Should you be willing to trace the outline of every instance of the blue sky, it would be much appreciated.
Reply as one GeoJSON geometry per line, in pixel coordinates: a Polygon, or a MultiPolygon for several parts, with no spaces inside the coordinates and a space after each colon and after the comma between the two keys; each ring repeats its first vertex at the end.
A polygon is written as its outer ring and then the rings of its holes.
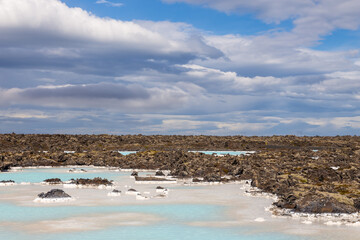
{"type": "Polygon", "coordinates": [[[252,135],[292,134],[301,135],[358,135],[360,127],[360,54],[359,50],[360,30],[360,2],[356,0],[270,0],[243,1],[237,0],[101,0],[1,0],[0,8],[0,132],[35,133],[183,134],[252,135]]]}
{"type": "Polygon", "coordinates": [[[256,34],[276,28],[285,30],[290,29],[292,25],[292,21],[285,21],[278,24],[274,23],[267,24],[257,18],[251,13],[238,14],[221,12],[214,9],[178,2],[168,4],[164,3],[160,0],[136,0],[114,1],[112,3],[121,3],[121,7],[114,7],[106,3],[100,4],[95,1],[83,0],[65,0],[62,1],[72,7],[80,7],[100,17],[110,17],[116,19],[128,21],[135,20],[167,21],[176,22],[184,22],[190,24],[200,30],[207,31],[217,34],[242,34],[249,35],[256,34]]]}

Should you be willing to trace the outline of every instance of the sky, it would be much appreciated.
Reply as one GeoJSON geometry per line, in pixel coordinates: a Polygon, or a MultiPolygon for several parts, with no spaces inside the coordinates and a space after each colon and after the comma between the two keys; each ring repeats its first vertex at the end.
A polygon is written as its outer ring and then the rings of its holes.
{"type": "Polygon", "coordinates": [[[0,0],[0,133],[126,134],[237,135],[337,135],[360,135],[360,0],[350,0],[172,0],[0,0]]]}

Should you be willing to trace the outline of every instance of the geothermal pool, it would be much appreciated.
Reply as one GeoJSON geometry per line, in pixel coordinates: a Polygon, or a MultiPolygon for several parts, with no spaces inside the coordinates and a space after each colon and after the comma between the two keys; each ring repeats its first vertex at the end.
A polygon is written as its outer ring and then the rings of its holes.
{"type": "MultiPolygon", "coordinates": [[[[244,185],[239,183],[211,185],[191,184],[187,181],[180,181],[176,184],[160,184],[170,190],[166,198],[154,198],[157,194],[155,189],[159,184],[136,184],[134,179],[130,177],[131,171],[120,171],[116,169],[93,167],[76,167],[76,169],[83,169],[87,172],[69,172],[73,167],[20,169],[14,172],[0,173],[0,180],[14,180],[17,184],[10,186],[0,186],[0,239],[17,240],[28,239],[51,240],[69,239],[73,240],[122,239],[136,239],[176,240],[180,239],[213,240],[221,239],[234,240],[249,239],[253,240],[298,239],[358,239],[360,232],[360,226],[329,226],[320,221],[313,220],[310,224],[302,219],[284,218],[274,217],[264,209],[272,204],[272,199],[263,197],[251,197],[244,193],[244,185]],[[46,185],[39,183],[46,179],[55,177],[60,178],[64,181],[74,178],[89,178],[100,177],[115,181],[113,188],[123,191],[120,197],[107,196],[111,189],[87,188],[67,188],[63,185],[46,185]],[[73,197],[74,201],[53,203],[45,203],[33,202],[39,193],[48,191],[54,188],[62,189],[73,197]],[[148,200],[137,200],[135,196],[123,194],[130,188],[134,188],[144,196],[148,196],[148,200]]],[[[139,176],[154,175],[153,171],[141,171],[139,176]]]]}

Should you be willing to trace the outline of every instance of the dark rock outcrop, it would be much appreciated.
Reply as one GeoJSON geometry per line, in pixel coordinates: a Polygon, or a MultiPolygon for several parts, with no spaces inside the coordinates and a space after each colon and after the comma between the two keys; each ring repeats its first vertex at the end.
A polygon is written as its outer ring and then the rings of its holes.
{"type": "Polygon", "coordinates": [[[78,179],[73,179],[71,180],[71,184],[82,185],[89,185],[96,186],[105,185],[109,186],[113,185],[112,181],[108,181],[110,180],[103,178],[97,177],[93,179],[86,179],[82,178],[78,179]]]}
{"type": "Polygon", "coordinates": [[[163,182],[170,181],[176,181],[174,180],[164,178],[154,177],[135,177],[135,180],[138,181],[165,181],[163,182]]]}
{"type": "Polygon", "coordinates": [[[155,176],[165,176],[165,174],[161,171],[157,171],[155,174],[155,176]]]}
{"type": "Polygon", "coordinates": [[[360,210],[360,198],[356,199],[354,199],[353,203],[354,201],[354,206],[359,212],[360,210]]]}
{"type": "Polygon", "coordinates": [[[52,184],[60,184],[64,183],[60,180],[62,179],[56,178],[50,178],[52,179],[48,179],[44,180],[45,183],[52,184]]]}
{"type": "Polygon", "coordinates": [[[88,172],[84,169],[81,169],[79,170],[75,168],[73,168],[68,171],[70,172],[88,172]]]}
{"type": "Polygon", "coordinates": [[[310,195],[307,195],[303,198],[301,200],[297,201],[295,210],[300,212],[321,213],[352,213],[357,211],[355,207],[347,204],[342,203],[335,199],[330,197],[326,197],[309,194],[310,195]]]}
{"type": "Polygon", "coordinates": [[[0,162],[0,172],[8,172],[11,168],[12,165],[14,165],[10,162],[0,162]]]}
{"type": "Polygon", "coordinates": [[[11,183],[15,183],[15,181],[11,180],[1,180],[0,183],[6,183],[4,184],[11,183]]]}
{"type": "Polygon", "coordinates": [[[38,197],[41,198],[47,198],[45,199],[54,198],[70,198],[72,197],[63,191],[64,190],[58,189],[53,189],[51,190],[46,193],[43,192],[43,193],[38,194],[38,197]]]}
{"type": "Polygon", "coordinates": [[[203,181],[206,182],[221,182],[222,180],[220,176],[214,175],[209,175],[205,176],[203,181]]]}

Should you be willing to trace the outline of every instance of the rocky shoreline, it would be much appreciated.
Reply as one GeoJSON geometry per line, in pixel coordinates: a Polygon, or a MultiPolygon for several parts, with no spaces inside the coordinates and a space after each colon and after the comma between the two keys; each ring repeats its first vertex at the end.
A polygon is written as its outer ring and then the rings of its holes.
{"type": "Polygon", "coordinates": [[[87,165],[114,167],[124,169],[148,169],[169,170],[171,176],[179,178],[192,178],[206,182],[225,182],[252,179],[251,185],[265,192],[278,195],[279,200],[275,203],[276,207],[294,212],[305,213],[357,213],[360,209],[360,137],[343,136],[333,137],[300,137],[290,136],[250,137],[236,136],[228,137],[206,136],[154,136],[132,135],[121,136],[101,135],[38,135],[4,134],[0,136],[0,170],[6,171],[13,167],[87,165]],[[197,152],[189,152],[189,150],[249,150],[257,152],[248,155],[236,156],[227,155],[223,156],[209,155],[197,152]],[[118,150],[131,150],[140,152],[124,156],[120,154],[118,150]]]}

